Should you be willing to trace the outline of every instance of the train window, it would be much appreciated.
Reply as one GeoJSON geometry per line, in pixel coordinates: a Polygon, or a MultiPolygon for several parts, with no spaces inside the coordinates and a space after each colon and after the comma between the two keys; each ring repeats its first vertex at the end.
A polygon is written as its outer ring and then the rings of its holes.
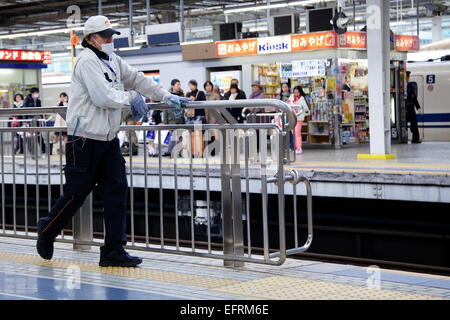
{"type": "Polygon", "coordinates": [[[418,95],[418,87],[417,82],[413,81],[411,82],[409,83],[411,83],[413,88],[414,88],[414,92],[417,97],[418,95]]]}

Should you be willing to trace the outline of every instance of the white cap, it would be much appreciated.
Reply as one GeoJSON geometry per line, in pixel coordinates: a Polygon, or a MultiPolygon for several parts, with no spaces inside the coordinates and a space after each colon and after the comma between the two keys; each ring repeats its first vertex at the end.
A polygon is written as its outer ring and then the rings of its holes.
{"type": "Polygon", "coordinates": [[[92,16],[85,22],[84,29],[84,36],[86,36],[93,33],[98,33],[103,37],[109,37],[113,35],[114,34],[119,34],[120,36],[120,32],[112,28],[112,27],[108,18],[104,16],[100,15],[96,15],[98,16],[92,16]]]}

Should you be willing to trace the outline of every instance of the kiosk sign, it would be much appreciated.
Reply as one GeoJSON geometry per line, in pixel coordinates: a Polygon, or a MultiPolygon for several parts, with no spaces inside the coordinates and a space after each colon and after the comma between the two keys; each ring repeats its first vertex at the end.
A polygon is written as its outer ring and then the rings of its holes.
{"type": "Polygon", "coordinates": [[[273,37],[259,38],[257,39],[258,49],[258,54],[263,54],[280,53],[291,52],[291,38],[288,34],[288,36],[281,36],[273,37]]]}

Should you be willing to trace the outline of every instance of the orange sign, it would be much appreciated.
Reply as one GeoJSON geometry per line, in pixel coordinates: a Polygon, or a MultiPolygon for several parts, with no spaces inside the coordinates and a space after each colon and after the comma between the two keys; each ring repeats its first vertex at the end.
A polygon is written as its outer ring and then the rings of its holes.
{"type": "Polygon", "coordinates": [[[76,34],[72,34],[74,35],[71,38],[71,43],[74,48],[79,42],[79,39],[77,35],[76,34]]]}
{"type": "Polygon", "coordinates": [[[360,49],[367,49],[367,34],[364,32],[347,32],[344,34],[342,34],[338,36],[339,44],[339,48],[360,49]]]}
{"type": "Polygon", "coordinates": [[[44,51],[43,65],[44,64],[50,64],[51,62],[51,51],[44,51]]]}
{"type": "Polygon", "coordinates": [[[394,43],[396,52],[397,51],[418,51],[420,48],[420,43],[419,38],[418,36],[400,35],[395,35],[394,43]]]}
{"type": "Polygon", "coordinates": [[[226,57],[233,56],[250,55],[257,54],[257,39],[256,38],[252,39],[237,40],[229,41],[216,42],[216,57],[226,57]]]}
{"type": "Polygon", "coordinates": [[[337,33],[329,31],[331,32],[320,32],[305,34],[291,35],[291,51],[313,50],[320,49],[328,49],[337,48],[337,33]]]}

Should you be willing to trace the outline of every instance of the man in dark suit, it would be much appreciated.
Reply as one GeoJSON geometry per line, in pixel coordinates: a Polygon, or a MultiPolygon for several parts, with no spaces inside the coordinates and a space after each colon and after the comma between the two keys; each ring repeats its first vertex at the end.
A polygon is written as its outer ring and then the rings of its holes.
{"type": "Polygon", "coordinates": [[[407,122],[410,122],[410,129],[413,136],[411,143],[421,143],[417,122],[415,107],[420,114],[422,111],[418,101],[414,86],[410,81],[410,71],[407,71],[406,75],[407,85],[406,113],[407,118],[407,122]]]}

